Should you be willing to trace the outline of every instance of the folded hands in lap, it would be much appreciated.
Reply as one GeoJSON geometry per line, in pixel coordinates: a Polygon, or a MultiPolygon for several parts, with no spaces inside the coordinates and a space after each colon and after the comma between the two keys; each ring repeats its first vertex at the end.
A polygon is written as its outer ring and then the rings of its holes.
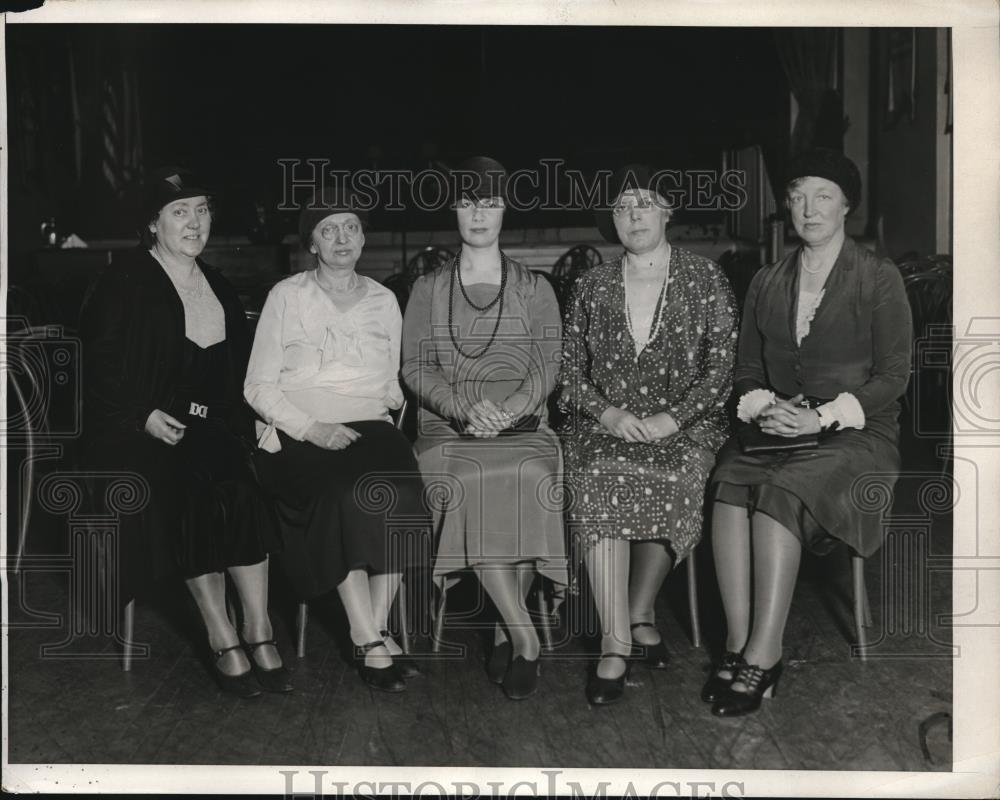
{"type": "Polygon", "coordinates": [[[610,407],[601,415],[600,422],[609,433],[630,442],[652,443],[665,441],[677,433],[679,429],[674,419],[664,411],[641,419],[629,411],[614,407],[610,407]]]}
{"type": "Polygon", "coordinates": [[[501,406],[487,399],[482,399],[460,411],[461,416],[465,422],[465,432],[478,438],[494,438],[503,430],[510,426],[513,421],[512,416],[501,406]]]}
{"type": "Polygon", "coordinates": [[[754,418],[763,432],[770,434],[789,437],[818,433],[821,429],[818,412],[814,410],[797,405],[804,397],[800,394],[788,400],[776,399],[774,403],[767,406],[754,418]]]}

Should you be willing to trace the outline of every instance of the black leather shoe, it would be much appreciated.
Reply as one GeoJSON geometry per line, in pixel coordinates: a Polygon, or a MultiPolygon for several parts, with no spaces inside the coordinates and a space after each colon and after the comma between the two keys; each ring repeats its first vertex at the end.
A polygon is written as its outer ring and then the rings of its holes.
{"type": "Polygon", "coordinates": [[[382,668],[376,668],[365,665],[364,660],[365,655],[371,650],[384,645],[381,639],[361,645],[355,646],[355,658],[359,675],[371,687],[383,692],[396,693],[404,691],[406,687],[405,681],[399,670],[398,666],[394,663],[382,668]]]}
{"type": "Polygon", "coordinates": [[[212,664],[215,678],[221,689],[226,692],[237,696],[243,699],[249,699],[258,697],[262,694],[260,686],[254,678],[252,668],[238,675],[229,675],[221,671],[218,665],[219,659],[228,652],[241,649],[242,645],[238,644],[215,651],[212,664]]]}
{"type": "MultiPolygon", "coordinates": [[[[398,668],[400,673],[404,679],[416,677],[422,674],[414,659],[404,654],[392,655],[393,662],[398,668]]],[[[391,636],[388,630],[382,630],[379,635],[382,636],[383,642],[391,636]]]]}
{"type": "Polygon", "coordinates": [[[603,678],[598,676],[596,663],[593,668],[586,687],[586,697],[591,705],[608,705],[619,702],[623,697],[627,678],[630,672],[630,663],[626,657],[618,654],[602,654],[601,659],[616,657],[621,658],[625,661],[625,668],[620,676],[613,678],[603,678]]]}
{"type": "Polygon", "coordinates": [[[712,708],[713,715],[721,717],[734,717],[751,713],[759,709],[763,698],[773,698],[783,667],[782,662],[778,661],[774,666],[766,670],[754,665],[744,665],[738,672],[734,683],[741,683],[746,687],[746,691],[737,691],[730,687],[717,699],[712,708]]]}
{"type": "Polygon", "coordinates": [[[277,650],[277,644],[274,639],[257,642],[244,642],[244,643],[253,672],[260,686],[266,691],[276,693],[288,693],[293,691],[294,687],[290,681],[290,673],[284,665],[271,668],[265,668],[256,661],[256,650],[262,646],[271,645],[277,650]]]}
{"type": "Polygon", "coordinates": [[[509,666],[512,660],[512,645],[508,640],[500,643],[494,643],[487,664],[487,675],[490,682],[498,685],[502,685],[509,666]]]}
{"type": "Polygon", "coordinates": [[[516,700],[524,699],[534,694],[537,690],[537,681],[539,670],[539,659],[529,660],[519,655],[512,659],[502,681],[503,691],[509,699],[516,700]]]}
{"type": "MultiPolygon", "coordinates": [[[[662,639],[662,633],[658,643],[645,645],[633,643],[630,658],[643,664],[652,669],[667,669],[669,665],[669,654],[662,639]]],[[[653,623],[640,622],[630,625],[631,630],[641,627],[657,628],[653,623]]]]}
{"type": "Polygon", "coordinates": [[[703,686],[700,697],[705,703],[714,703],[723,693],[729,689],[735,678],[738,671],[745,663],[741,653],[726,651],[719,663],[713,666],[711,675],[703,686]],[[720,677],[719,672],[728,672],[730,677],[720,677]]]}

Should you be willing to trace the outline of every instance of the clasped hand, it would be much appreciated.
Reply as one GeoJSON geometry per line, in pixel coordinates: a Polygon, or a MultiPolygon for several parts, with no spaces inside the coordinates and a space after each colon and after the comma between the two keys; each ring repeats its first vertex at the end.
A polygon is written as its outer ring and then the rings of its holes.
{"type": "Polygon", "coordinates": [[[469,434],[478,438],[493,438],[513,423],[513,416],[501,406],[487,399],[481,399],[464,411],[466,423],[464,431],[469,434]]]}
{"type": "Polygon", "coordinates": [[[338,423],[330,423],[318,421],[314,421],[306,431],[305,440],[321,448],[331,450],[339,450],[344,449],[361,437],[360,433],[346,425],[338,423]]]}
{"type": "Polygon", "coordinates": [[[601,416],[600,421],[607,431],[613,435],[630,442],[650,443],[666,439],[677,433],[679,428],[675,420],[665,412],[660,412],[641,419],[627,410],[611,407],[606,410],[601,416]]]}
{"type": "Polygon", "coordinates": [[[791,438],[797,436],[818,433],[821,429],[818,411],[797,405],[803,399],[803,395],[799,394],[788,400],[776,399],[774,403],[767,406],[754,418],[762,432],[791,438]]]}

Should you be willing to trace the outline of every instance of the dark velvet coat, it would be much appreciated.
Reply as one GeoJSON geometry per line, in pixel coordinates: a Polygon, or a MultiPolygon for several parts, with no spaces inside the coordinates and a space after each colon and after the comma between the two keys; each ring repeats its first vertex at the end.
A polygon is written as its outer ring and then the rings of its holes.
{"type": "MultiPolygon", "coordinates": [[[[167,274],[146,250],[138,248],[120,262],[109,267],[90,290],[81,315],[80,334],[83,341],[84,437],[89,452],[109,437],[142,433],[149,414],[156,408],[166,411],[174,407],[185,337],[184,307],[167,274]]],[[[225,312],[226,340],[233,380],[231,388],[231,431],[242,437],[252,437],[252,419],[243,399],[242,382],[249,356],[249,339],[244,311],[235,290],[217,270],[197,261],[225,312]]]]}
{"type": "MultiPolygon", "coordinates": [[[[185,320],[183,304],[166,273],[148,252],[139,248],[102,273],[83,304],[80,328],[83,355],[84,423],[80,462],[88,470],[134,473],[148,484],[148,502],[138,512],[119,516],[118,559],[119,600],[123,602],[141,591],[149,582],[177,572],[183,540],[178,538],[183,510],[183,471],[191,467],[182,459],[179,449],[151,437],[144,429],[149,414],[156,408],[178,417],[177,394],[185,344],[185,320]]],[[[253,442],[251,412],[243,400],[242,389],[249,349],[245,315],[234,289],[217,271],[198,261],[225,314],[229,413],[224,425],[235,438],[230,439],[238,459],[249,465],[253,442]]],[[[103,498],[94,496],[91,501],[100,507],[103,498]]],[[[108,509],[96,508],[97,513],[108,513],[108,509]]]]}

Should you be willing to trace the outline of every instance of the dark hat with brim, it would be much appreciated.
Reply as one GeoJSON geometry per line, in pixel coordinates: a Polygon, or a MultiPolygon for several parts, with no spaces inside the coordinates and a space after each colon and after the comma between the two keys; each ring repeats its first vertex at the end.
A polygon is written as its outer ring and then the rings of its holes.
{"type": "Polygon", "coordinates": [[[149,174],[144,184],[143,191],[144,212],[147,220],[153,218],[166,205],[177,200],[200,196],[213,197],[217,194],[216,190],[206,185],[189,169],[167,166],[158,169],[149,174]]]}
{"type": "Polygon", "coordinates": [[[300,212],[298,229],[302,246],[308,249],[311,243],[312,232],[318,224],[331,215],[342,213],[351,213],[357,216],[362,225],[363,230],[367,230],[369,217],[367,211],[359,206],[358,198],[351,194],[328,189],[317,193],[300,212]]]}
{"type": "Polygon", "coordinates": [[[838,151],[828,148],[814,148],[798,154],[791,159],[785,171],[786,176],[785,185],[786,189],[796,180],[808,177],[817,177],[832,181],[838,185],[845,196],[850,210],[854,210],[860,202],[862,190],[862,182],[860,173],[853,161],[838,151]]]}
{"type": "Polygon", "coordinates": [[[492,197],[507,198],[507,170],[499,161],[487,156],[476,156],[465,160],[456,167],[449,170],[449,188],[453,204],[462,198],[482,199],[492,197]]]}
{"type": "Polygon", "coordinates": [[[615,244],[621,243],[616,230],[612,210],[621,195],[626,192],[645,189],[658,194],[666,199],[664,195],[658,191],[658,173],[646,164],[629,164],[618,169],[612,176],[608,185],[607,205],[595,209],[595,219],[598,229],[603,237],[609,242],[615,244]]]}

